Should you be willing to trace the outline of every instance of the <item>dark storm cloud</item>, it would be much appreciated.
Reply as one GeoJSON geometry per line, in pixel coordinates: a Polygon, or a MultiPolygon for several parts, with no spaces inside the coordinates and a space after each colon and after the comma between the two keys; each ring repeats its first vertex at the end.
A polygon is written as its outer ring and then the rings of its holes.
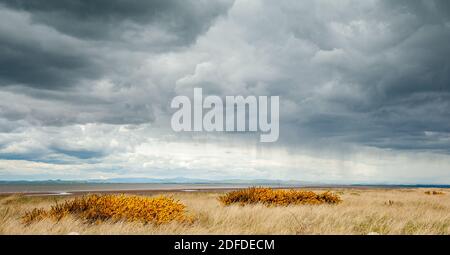
{"type": "MultiPolygon", "coordinates": [[[[377,136],[366,138],[370,140],[369,145],[402,149],[417,149],[430,150],[435,149],[450,152],[449,147],[443,146],[442,140],[427,136],[427,132],[443,132],[449,134],[450,130],[450,58],[450,23],[450,6],[448,1],[403,1],[398,3],[393,0],[396,12],[414,14],[414,19],[417,23],[411,33],[394,47],[385,49],[381,54],[385,53],[385,59],[380,59],[371,75],[377,74],[379,78],[366,80],[364,84],[375,84],[372,88],[368,90],[367,98],[369,99],[369,115],[376,128],[384,133],[377,136]]],[[[358,73],[353,75],[358,78],[358,73]]]]}
{"type": "Polygon", "coordinates": [[[380,4],[389,11],[402,12],[409,12],[421,18],[424,23],[440,23],[445,22],[450,20],[450,2],[443,0],[430,0],[426,1],[420,0],[400,0],[396,1],[384,0],[380,4]]]}
{"type": "Polygon", "coordinates": [[[167,92],[159,90],[153,85],[133,77],[145,60],[154,54],[174,51],[192,44],[198,36],[205,32],[218,15],[225,14],[233,1],[90,1],[0,1],[0,86],[4,92],[0,103],[1,125],[0,129],[11,130],[10,121],[24,120],[32,125],[59,126],[82,123],[136,124],[149,122],[154,119],[154,106],[160,104],[157,99],[167,92]],[[102,80],[106,84],[103,90],[99,84],[102,80]]]}
{"type": "Polygon", "coordinates": [[[12,38],[7,34],[2,34],[0,38],[0,85],[21,84],[38,88],[49,89],[63,89],[71,86],[77,83],[82,79],[91,79],[98,78],[101,72],[101,67],[95,63],[94,57],[81,50],[66,45],[61,48],[48,48],[31,38],[26,36],[19,38],[12,38]]]}
{"type": "MultiPolygon", "coordinates": [[[[113,61],[124,60],[115,58],[115,51],[144,51],[148,53],[154,51],[170,51],[176,47],[188,45],[209,27],[214,19],[221,14],[225,13],[231,2],[227,1],[214,2],[206,1],[121,1],[72,1],[7,1],[0,1],[1,14],[0,19],[0,85],[18,84],[47,89],[64,89],[86,80],[93,80],[105,76],[107,71],[111,72],[113,61]]],[[[126,66],[126,62],[119,63],[126,66]]]]}
{"type": "Polygon", "coordinates": [[[215,17],[225,12],[230,5],[231,1],[196,1],[174,0],[154,0],[150,1],[130,0],[132,1],[120,0],[77,1],[71,0],[30,1],[22,0],[5,1],[7,6],[32,13],[32,17],[35,22],[42,23],[55,28],[60,32],[72,35],[76,37],[104,40],[117,39],[121,34],[122,25],[127,22],[142,25],[154,24],[176,35],[178,44],[184,44],[192,42],[198,34],[202,33],[208,28],[215,17]]]}
{"type": "MultiPolygon", "coordinates": [[[[359,144],[383,148],[450,152],[448,138],[450,131],[450,1],[382,1],[377,4],[377,9],[370,9],[352,24],[343,17],[338,22],[337,30],[343,34],[354,33],[350,38],[336,38],[336,31],[331,31],[323,26],[318,26],[320,33],[316,34],[294,29],[296,36],[313,42],[328,51],[333,48],[342,49],[342,55],[335,62],[331,61],[320,63],[321,74],[336,83],[333,90],[325,98],[320,96],[311,100],[316,110],[308,110],[309,116],[285,125],[289,133],[294,132],[300,138],[296,143],[307,140],[315,143],[317,138],[329,141],[359,144]],[[366,30],[370,31],[368,35],[360,35],[366,30]],[[380,31],[376,30],[378,24],[382,24],[380,31]],[[341,93],[350,89],[351,93],[341,93]],[[391,32],[386,34],[384,28],[391,32]],[[441,135],[429,135],[437,133],[441,135]]],[[[293,97],[286,93],[285,97],[293,97]]]]}

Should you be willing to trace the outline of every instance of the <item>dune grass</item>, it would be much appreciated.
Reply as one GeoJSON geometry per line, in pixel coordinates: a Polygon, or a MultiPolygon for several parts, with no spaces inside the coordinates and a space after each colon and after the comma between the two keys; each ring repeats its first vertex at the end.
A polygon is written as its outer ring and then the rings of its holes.
{"type": "MultiPolygon", "coordinates": [[[[44,197],[0,196],[0,234],[66,234],[72,232],[83,234],[367,234],[371,232],[376,232],[382,234],[450,234],[450,193],[444,189],[435,190],[445,194],[435,196],[425,195],[426,189],[333,189],[333,193],[339,194],[342,201],[337,204],[327,204],[276,206],[269,207],[262,204],[250,204],[245,206],[235,205],[224,206],[218,199],[224,193],[214,192],[184,193],[180,192],[165,193],[184,204],[188,213],[194,216],[195,220],[191,223],[185,223],[176,221],[163,224],[146,224],[139,222],[115,221],[107,221],[97,224],[88,224],[84,221],[69,215],[57,221],[50,219],[44,219],[31,224],[23,224],[20,217],[27,211],[37,208],[50,209],[55,202],[62,203],[74,197],[44,197]]],[[[147,194],[152,197],[162,194],[147,194]]],[[[321,193],[325,190],[313,190],[321,193]]]]}

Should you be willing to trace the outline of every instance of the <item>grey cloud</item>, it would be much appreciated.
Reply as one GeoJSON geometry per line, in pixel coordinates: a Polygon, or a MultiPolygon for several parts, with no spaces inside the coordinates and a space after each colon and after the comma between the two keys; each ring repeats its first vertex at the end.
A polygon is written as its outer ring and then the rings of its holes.
{"type": "Polygon", "coordinates": [[[136,24],[140,26],[149,25],[155,25],[175,35],[178,44],[184,44],[194,41],[197,35],[205,31],[217,16],[224,13],[230,6],[232,2],[227,0],[219,1],[203,1],[163,0],[141,1],[137,0],[127,1],[120,0],[80,1],[67,0],[33,1],[15,0],[11,1],[3,1],[6,6],[31,13],[33,21],[56,28],[59,32],[78,37],[99,40],[118,40],[126,28],[133,30],[133,26],[126,27],[127,24],[136,24]]]}
{"type": "Polygon", "coordinates": [[[97,158],[104,156],[104,154],[103,153],[98,151],[82,150],[73,150],[61,148],[54,147],[56,148],[51,148],[54,152],[63,154],[68,156],[73,157],[84,160],[86,159],[90,159],[97,158]]]}
{"type": "Polygon", "coordinates": [[[95,57],[92,57],[86,44],[76,39],[62,35],[50,28],[32,23],[27,14],[0,8],[1,17],[0,30],[0,85],[23,84],[45,89],[64,89],[74,84],[78,83],[80,79],[93,79],[98,77],[101,70],[95,62],[95,57]]]}
{"type": "Polygon", "coordinates": [[[217,17],[224,14],[231,5],[233,1],[222,1],[38,1],[0,1],[0,87],[5,93],[0,104],[1,118],[8,120],[8,126],[2,125],[1,129],[10,130],[10,121],[19,121],[24,120],[33,125],[44,125],[59,126],[82,123],[137,124],[153,121],[155,117],[154,110],[164,104],[162,95],[172,93],[162,88],[163,84],[152,85],[150,81],[135,76],[147,59],[165,52],[173,52],[194,42],[199,35],[205,32],[217,17]],[[100,83],[108,83],[104,89],[100,83]]]}
{"type": "Polygon", "coordinates": [[[17,86],[15,89],[7,90],[0,94],[4,98],[0,103],[0,113],[3,119],[8,120],[6,128],[11,126],[10,122],[14,121],[18,122],[23,120],[32,125],[43,126],[61,126],[75,124],[97,123],[120,124],[136,124],[145,123],[153,121],[155,117],[153,107],[146,97],[148,94],[141,95],[137,92],[125,90],[121,92],[101,96],[86,94],[84,90],[78,91],[53,91],[30,89],[24,90],[17,86]]]}
{"type": "MultiPolygon", "coordinates": [[[[450,10],[448,1],[382,1],[369,8],[361,8],[362,12],[350,13],[326,20],[328,16],[314,16],[318,13],[310,14],[320,32],[313,33],[309,30],[299,30],[303,25],[291,26],[296,37],[311,42],[323,51],[322,55],[315,54],[315,63],[297,66],[305,70],[310,70],[310,75],[301,76],[301,80],[310,82],[310,87],[318,87],[319,94],[295,92],[304,88],[298,80],[293,80],[288,94],[281,91],[282,96],[290,99],[298,104],[298,114],[302,116],[284,125],[289,134],[296,134],[296,143],[313,138],[322,139],[331,143],[353,143],[384,148],[422,150],[427,151],[434,150],[449,153],[448,141],[435,139],[426,135],[426,132],[439,132],[448,133],[450,129],[450,92],[450,43],[450,28],[449,24],[450,10]],[[306,99],[311,106],[300,103],[306,99]],[[309,78],[316,75],[323,78],[309,78]]],[[[291,135],[288,140],[293,140],[291,135]]]]}
{"type": "Polygon", "coordinates": [[[12,85],[17,84],[46,89],[67,89],[85,80],[89,82],[111,74],[117,70],[113,63],[126,67],[132,59],[122,57],[126,51],[132,57],[134,51],[140,51],[144,53],[167,51],[190,44],[209,27],[215,18],[226,12],[232,2],[228,1],[211,2],[207,1],[50,1],[18,1],[0,1],[0,85],[12,85]],[[121,56],[116,52],[122,52],[121,56]]]}

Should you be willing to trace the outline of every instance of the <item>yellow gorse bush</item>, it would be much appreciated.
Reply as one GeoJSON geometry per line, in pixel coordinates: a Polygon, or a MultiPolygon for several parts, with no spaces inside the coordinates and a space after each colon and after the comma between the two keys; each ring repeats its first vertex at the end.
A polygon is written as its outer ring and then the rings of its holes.
{"type": "Polygon", "coordinates": [[[41,209],[34,209],[25,213],[22,218],[24,225],[47,218],[59,220],[68,215],[84,220],[89,223],[98,223],[104,221],[139,221],[145,223],[163,224],[173,221],[184,222],[192,222],[193,218],[187,214],[185,205],[171,198],[161,196],[153,198],[149,197],[125,195],[86,195],[88,196],[78,197],[60,204],[57,203],[48,210],[41,209]]]}
{"type": "Polygon", "coordinates": [[[433,190],[434,191],[428,191],[424,192],[425,194],[430,195],[444,195],[445,193],[441,191],[437,191],[433,190]]]}
{"type": "Polygon", "coordinates": [[[341,202],[341,198],[336,194],[330,192],[326,192],[319,194],[311,191],[291,190],[277,190],[269,188],[255,187],[229,192],[224,195],[219,197],[219,201],[225,205],[238,204],[243,205],[260,203],[269,206],[282,206],[308,204],[336,204],[341,202]]]}

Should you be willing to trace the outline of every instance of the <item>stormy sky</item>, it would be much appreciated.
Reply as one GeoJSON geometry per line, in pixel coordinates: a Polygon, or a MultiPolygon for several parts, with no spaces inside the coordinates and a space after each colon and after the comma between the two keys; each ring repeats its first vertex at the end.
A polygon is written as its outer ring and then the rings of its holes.
{"type": "Polygon", "coordinates": [[[232,179],[278,179],[338,183],[450,183],[450,0],[341,0],[281,0],[159,0],[143,1],[99,0],[95,1],[55,0],[0,0],[0,180],[77,179],[93,179],[125,177],[232,179]],[[274,144],[261,144],[257,135],[246,133],[174,133],[170,127],[171,101],[175,95],[191,95],[194,87],[203,87],[203,93],[217,95],[267,95],[280,96],[280,139],[274,144]]]}

